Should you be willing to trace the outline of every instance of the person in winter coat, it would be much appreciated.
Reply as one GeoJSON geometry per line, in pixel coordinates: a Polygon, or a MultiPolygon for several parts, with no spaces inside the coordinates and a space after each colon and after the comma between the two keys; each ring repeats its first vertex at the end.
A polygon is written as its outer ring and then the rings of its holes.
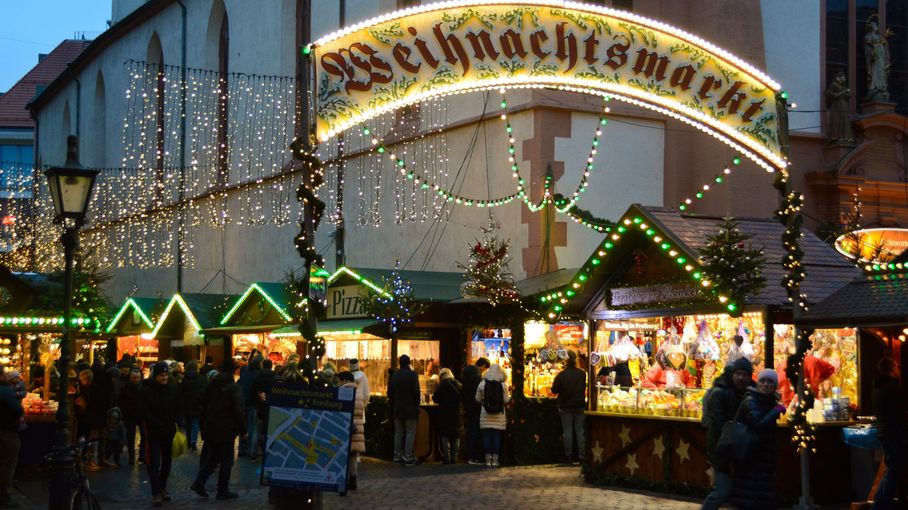
{"type": "Polygon", "coordinates": [[[204,376],[208,376],[206,375],[211,371],[216,369],[213,364],[214,360],[213,356],[209,355],[205,355],[205,362],[203,366],[198,370],[199,375],[204,376]]]}
{"type": "Polygon", "coordinates": [[[139,401],[147,452],[146,465],[149,475],[153,499],[153,506],[161,506],[163,502],[171,500],[166,487],[171,468],[173,439],[176,433],[179,409],[179,387],[170,380],[169,368],[166,362],[160,361],[153,366],[150,381],[143,386],[139,401]]]}
{"type": "Polygon", "coordinates": [[[752,380],[753,366],[747,358],[739,358],[731,365],[727,365],[722,375],[714,380],[713,386],[706,395],[704,405],[704,421],[707,426],[707,456],[714,473],[712,490],[703,501],[702,510],[717,510],[731,496],[732,486],[732,467],[730,461],[716,452],[716,447],[724,425],[728,421],[734,419],[742,400],[746,394],[747,388],[753,384],[752,380]]]}
{"type": "Polygon", "coordinates": [[[475,363],[464,368],[463,375],[462,399],[466,429],[466,445],[469,465],[483,465],[484,463],[481,449],[482,439],[480,424],[481,405],[475,399],[477,389],[482,379],[482,371],[487,370],[490,365],[486,358],[479,358],[475,363]]]}
{"type": "Polygon", "coordinates": [[[461,392],[462,386],[455,378],[449,368],[442,368],[439,373],[440,381],[432,397],[433,401],[439,405],[438,422],[438,432],[444,457],[444,463],[449,464],[456,463],[458,451],[458,440],[460,433],[460,410],[462,397],[461,392]]]}
{"type": "Polygon", "coordinates": [[[206,384],[206,380],[198,371],[199,363],[195,360],[188,362],[186,368],[186,372],[180,385],[180,397],[181,409],[188,437],[188,444],[191,451],[197,451],[197,440],[199,432],[199,421],[202,405],[202,400],[206,384]]]}
{"type": "Polygon", "coordinates": [[[234,460],[234,446],[238,436],[242,439],[247,433],[247,424],[244,397],[240,387],[233,379],[233,369],[229,360],[223,369],[205,388],[202,413],[201,430],[205,450],[204,461],[194,482],[190,488],[200,496],[205,498],[209,496],[204,486],[216,467],[219,469],[216,499],[221,500],[231,499],[239,497],[237,493],[229,491],[229,479],[234,460]]]}
{"type": "Polygon", "coordinates": [[[122,415],[121,410],[117,407],[112,407],[108,412],[105,426],[102,431],[102,436],[104,458],[103,465],[107,467],[119,467],[123,448],[126,442],[126,427],[122,419],[122,415]]]}
{"type": "Polygon", "coordinates": [[[390,378],[388,395],[391,405],[395,427],[394,440],[394,461],[403,463],[407,465],[414,465],[416,461],[413,452],[420,401],[420,389],[418,376],[410,367],[410,358],[407,354],[399,357],[399,367],[390,378]]]}
{"type": "Polygon", "coordinates": [[[370,395],[370,389],[369,380],[365,372],[361,370],[359,359],[351,359],[349,363],[350,370],[354,376],[354,380],[356,383],[358,392],[364,396],[364,406],[368,406],[370,395]]]}
{"type": "Polygon", "coordinates": [[[353,419],[353,428],[351,436],[351,443],[350,452],[352,457],[348,461],[348,474],[347,489],[352,490],[357,489],[358,466],[360,455],[365,452],[364,424],[365,408],[365,400],[364,395],[360,393],[355,382],[354,374],[348,371],[343,371],[338,374],[338,378],[341,383],[340,388],[348,388],[356,390],[355,397],[353,419]]]}
{"type": "Polygon", "coordinates": [[[19,421],[24,415],[24,410],[20,400],[15,395],[13,389],[7,386],[7,376],[2,365],[0,365],[0,508],[13,508],[15,504],[12,500],[9,492],[16,471],[21,443],[19,433],[19,421]]]}
{"type": "Polygon", "coordinates": [[[905,419],[906,405],[899,381],[899,375],[897,366],[892,358],[885,357],[878,364],[879,376],[874,383],[873,398],[873,406],[879,426],[886,470],[874,498],[873,510],[895,508],[893,501],[905,469],[908,452],[908,431],[905,419]]]}
{"type": "Polygon", "coordinates": [[[742,403],[741,421],[746,424],[752,435],[755,445],[747,461],[735,465],[731,503],[743,510],[763,510],[776,509],[777,505],[774,484],[774,476],[776,461],[775,437],[776,423],[780,415],[785,412],[786,407],[780,403],[776,390],[778,386],[778,376],[775,370],[765,369],[758,373],[756,388],[748,388],[747,393],[742,403]]]}
{"type": "Polygon", "coordinates": [[[252,390],[258,425],[257,430],[258,435],[256,442],[264,448],[266,432],[264,429],[264,424],[267,419],[268,406],[266,400],[266,395],[270,394],[276,375],[273,369],[273,361],[270,359],[265,359],[262,364],[262,368],[257,374],[253,382],[252,390]]]}
{"type": "Polygon", "coordinates": [[[255,440],[257,432],[257,421],[256,404],[252,390],[252,386],[256,376],[261,369],[264,359],[257,350],[253,350],[250,354],[250,363],[241,369],[238,383],[242,391],[246,415],[246,427],[249,437],[247,441],[241,441],[239,448],[239,456],[244,456],[249,455],[250,459],[255,461],[257,457],[257,441],[255,440]]]}
{"type": "Polygon", "coordinates": [[[586,372],[576,366],[576,353],[572,350],[568,350],[568,358],[562,371],[557,374],[553,381],[551,390],[558,398],[558,405],[563,431],[564,463],[571,463],[574,438],[576,437],[577,447],[577,457],[582,462],[585,450],[584,410],[586,409],[586,390],[587,376],[586,372]]]}
{"type": "MultiPolygon", "coordinates": [[[[141,411],[139,403],[141,385],[142,381],[142,373],[137,367],[130,370],[128,378],[121,392],[120,400],[121,402],[120,408],[126,431],[126,436],[125,443],[129,465],[134,465],[136,457],[136,447],[135,442],[137,429],[141,424],[141,411]]],[[[143,433],[139,450],[141,453],[144,449],[144,435],[143,433]]]]}
{"type": "Polygon", "coordinates": [[[27,391],[25,383],[18,370],[9,370],[7,373],[7,384],[13,391],[17,399],[23,400],[27,394],[27,391]]]}
{"type": "Polygon", "coordinates": [[[498,364],[492,364],[485,374],[476,391],[475,400],[481,404],[480,427],[482,431],[486,465],[492,467],[498,467],[501,443],[501,437],[507,425],[507,420],[504,405],[510,402],[510,395],[505,385],[506,376],[498,364]],[[495,405],[498,409],[491,406],[495,405]]]}

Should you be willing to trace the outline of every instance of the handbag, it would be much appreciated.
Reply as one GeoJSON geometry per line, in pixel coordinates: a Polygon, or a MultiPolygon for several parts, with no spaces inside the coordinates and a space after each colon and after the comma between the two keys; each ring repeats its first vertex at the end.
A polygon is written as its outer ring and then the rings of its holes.
{"type": "Polygon", "coordinates": [[[740,403],[734,419],[726,422],[723,426],[722,431],[716,446],[716,452],[721,456],[733,462],[745,462],[749,460],[755,438],[754,434],[747,425],[739,420],[746,401],[746,399],[740,403]]]}

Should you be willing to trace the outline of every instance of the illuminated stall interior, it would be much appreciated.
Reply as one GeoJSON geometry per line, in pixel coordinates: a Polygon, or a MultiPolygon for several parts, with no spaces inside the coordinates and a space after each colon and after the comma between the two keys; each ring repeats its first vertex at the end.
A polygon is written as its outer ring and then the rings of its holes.
{"type": "Polygon", "coordinates": [[[129,354],[137,359],[143,367],[158,360],[158,342],[152,335],[156,322],[167,307],[168,300],[160,298],[151,298],[136,297],[128,298],[105,329],[105,333],[115,336],[117,351],[116,356],[118,360],[122,358],[124,354],[129,354]]]}
{"type": "MultiPolygon", "coordinates": [[[[787,383],[784,370],[792,328],[790,306],[784,289],[776,283],[782,280],[784,270],[778,262],[785,255],[779,241],[784,227],[773,220],[739,219],[737,228],[752,238],[748,242],[764,251],[763,275],[767,281],[763,289],[737,304],[711,293],[707,273],[698,255],[723,219],[683,215],[671,209],[633,205],[619,220],[570,283],[539,298],[553,316],[577,314],[591,320],[590,356],[591,378],[596,387],[590,406],[596,412],[652,415],[694,419],[701,415],[703,395],[727,364],[741,356],[749,357],[757,371],[768,364],[779,372],[782,385],[787,383]],[[744,312],[735,318],[726,312],[744,312]],[[735,342],[735,336],[741,336],[741,346],[735,342]]],[[[810,354],[820,360],[815,365],[835,368],[826,372],[819,387],[820,405],[833,396],[828,406],[857,408],[860,383],[855,332],[847,329],[818,330],[812,335],[816,346],[810,354]]],[[[802,291],[816,301],[844,286],[859,273],[853,265],[812,233],[805,232],[801,242],[805,255],[802,263],[811,278],[805,280],[802,291]]],[[[817,421],[824,419],[822,408],[810,415],[817,421]]],[[[836,421],[848,413],[825,414],[836,421]]]]}
{"type": "Polygon", "coordinates": [[[223,345],[219,339],[214,339],[210,342],[206,341],[203,330],[217,326],[230,305],[235,302],[237,296],[216,294],[187,294],[175,294],[170,300],[152,332],[152,337],[158,341],[158,357],[163,360],[170,359],[186,362],[193,360],[203,360],[207,351],[213,347],[217,349],[223,345]]]}
{"type": "MultiPolygon", "coordinates": [[[[524,374],[524,395],[530,397],[555,397],[551,392],[551,385],[556,374],[562,369],[567,358],[567,350],[573,350],[578,356],[578,366],[587,370],[588,328],[585,322],[561,322],[553,324],[537,321],[529,321],[524,324],[525,369],[524,374]]],[[[480,356],[489,359],[491,363],[500,365],[506,373],[508,380],[512,381],[511,343],[513,334],[509,328],[484,328],[473,330],[470,345],[470,360],[474,363],[480,356]]]]}
{"type": "Polygon", "coordinates": [[[254,282],[242,295],[235,299],[216,327],[206,328],[203,332],[208,339],[226,339],[230,352],[225,354],[222,349],[210,349],[217,367],[224,356],[229,355],[239,366],[248,363],[251,352],[255,350],[268,357],[277,366],[282,365],[290,354],[301,352],[295,337],[282,335],[276,336],[271,333],[292,323],[291,311],[293,306],[292,299],[284,283],[274,282],[254,282]]]}
{"type": "MultiPolygon", "coordinates": [[[[392,342],[386,325],[368,315],[363,307],[363,298],[369,290],[380,293],[383,279],[391,276],[391,270],[342,267],[329,277],[325,303],[326,319],[319,322],[319,333],[326,338],[326,360],[332,361],[342,370],[348,368],[350,359],[357,359],[370,380],[370,391],[374,394],[387,394],[388,370],[392,365],[392,342]]],[[[396,336],[397,356],[408,355],[411,359],[411,368],[420,376],[420,386],[423,394],[431,394],[438,378],[437,374],[442,366],[450,367],[459,375],[462,356],[462,344],[457,344],[459,323],[453,322],[444,304],[459,297],[463,274],[419,271],[400,271],[401,277],[409,281],[413,290],[413,298],[424,305],[424,310],[413,324],[401,328],[396,336]]]]}

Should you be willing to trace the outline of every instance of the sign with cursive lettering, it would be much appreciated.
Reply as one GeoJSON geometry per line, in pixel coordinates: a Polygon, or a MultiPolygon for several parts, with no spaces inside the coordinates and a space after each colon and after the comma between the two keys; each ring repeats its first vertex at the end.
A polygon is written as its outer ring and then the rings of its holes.
{"type": "Polygon", "coordinates": [[[316,132],[323,141],[354,125],[385,112],[435,96],[489,88],[524,86],[547,86],[600,94],[609,93],[667,113],[674,112],[719,135],[768,164],[784,168],[779,145],[776,91],[779,86],[763,73],[723,50],[678,29],[625,12],[592,5],[554,1],[536,3],[496,2],[467,2],[455,7],[434,4],[398,11],[332,34],[313,44],[316,132]]]}
{"type": "Polygon", "coordinates": [[[687,283],[670,284],[635,287],[625,287],[613,288],[609,290],[609,307],[637,306],[650,304],[688,301],[702,299],[702,295],[697,286],[687,283]]]}

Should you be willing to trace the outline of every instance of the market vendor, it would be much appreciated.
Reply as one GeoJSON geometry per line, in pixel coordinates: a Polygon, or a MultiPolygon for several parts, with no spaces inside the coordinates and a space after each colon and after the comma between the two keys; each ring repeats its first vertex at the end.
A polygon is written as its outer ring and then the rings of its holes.
{"type": "MultiPolygon", "coordinates": [[[[816,397],[821,397],[820,390],[822,383],[828,379],[834,374],[836,370],[834,365],[811,354],[806,354],[804,360],[804,371],[807,383],[814,393],[816,397]]],[[[779,377],[779,390],[782,402],[786,406],[790,406],[797,394],[796,380],[788,375],[788,360],[791,356],[789,358],[776,365],[776,371],[779,377]]]]}

